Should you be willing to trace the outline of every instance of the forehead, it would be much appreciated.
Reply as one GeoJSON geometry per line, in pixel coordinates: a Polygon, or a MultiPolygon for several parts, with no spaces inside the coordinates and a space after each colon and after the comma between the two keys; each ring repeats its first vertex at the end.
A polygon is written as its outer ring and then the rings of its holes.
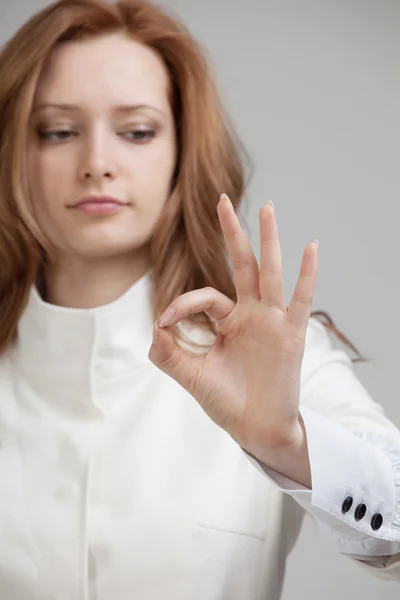
{"type": "Polygon", "coordinates": [[[105,102],[121,103],[125,102],[157,102],[164,105],[168,103],[169,76],[163,61],[154,50],[121,34],[114,34],[93,39],[68,42],[55,48],[46,63],[38,83],[35,102],[73,102],[81,105],[105,102]]]}

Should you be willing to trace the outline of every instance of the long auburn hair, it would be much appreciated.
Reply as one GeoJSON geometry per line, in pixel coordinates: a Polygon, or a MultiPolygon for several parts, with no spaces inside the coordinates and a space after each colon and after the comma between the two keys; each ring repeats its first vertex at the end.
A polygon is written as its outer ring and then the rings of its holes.
{"type": "MultiPolygon", "coordinates": [[[[154,282],[153,310],[155,319],[180,294],[210,285],[236,302],[236,292],[225,244],[216,211],[221,192],[227,193],[237,211],[245,190],[245,167],[248,156],[221,105],[203,49],[179,20],[148,0],[121,0],[112,5],[103,0],[61,0],[52,4],[29,19],[6,44],[0,55],[0,354],[15,339],[18,322],[27,302],[30,288],[38,279],[51,250],[33,215],[29,201],[26,162],[30,117],[38,81],[45,62],[56,45],[64,42],[94,37],[109,33],[124,32],[133,39],[150,47],[162,58],[170,76],[169,94],[177,129],[178,157],[172,189],[161,218],[157,223],[150,242],[154,282]]],[[[337,328],[327,313],[315,310],[312,314],[358,355],[353,361],[364,361],[359,352],[337,328]]],[[[202,329],[216,334],[215,323],[204,312],[187,318],[202,329]]],[[[175,328],[172,332],[177,339],[182,339],[179,329],[175,328]]]]}

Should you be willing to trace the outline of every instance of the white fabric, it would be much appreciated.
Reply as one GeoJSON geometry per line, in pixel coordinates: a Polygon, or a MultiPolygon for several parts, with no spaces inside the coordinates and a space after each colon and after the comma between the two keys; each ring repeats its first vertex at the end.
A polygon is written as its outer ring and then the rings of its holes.
{"type": "Polygon", "coordinates": [[[270,478],[280,490],[290,495],[313,516],[317,519],[317,523],[324,534],[336,542],[341,553],[360,556],[400,554],[400,437],[390,436],[374,435],[369,432],[350,431],[310,409],[303,406],[300,411],[305,424],[312,477],[312,491],[300,484],[287,478],[248,455],[253,464],[270,478]],[[371,526],[371,520],[374,514],[380,514],[383,518],[382,526],[376,531],[371,526]],[[360,504],[364,504],[367,508],[364,518],[355,520],[355,509],[360,504]],[[341,509],[344,501],[349,496],[354,500],[349,512],[342,513],[341,509]]]}
{"type": "Polygon", "coordinates": [[[338,547],[378,576],[400,580],[400,559],[386,550],[398,552],[398,508],[392,499],[398,498],[398,432],[356,379],[345,353],[332,350],[324,328],[311,319],[303,364],[301,400],[309,440],[314,484],[313,493],[288,487],[283,491],[258,463],[256,469],[241,448],[221,429],[214,424],[185,390],[155,367],[147,357],[152,335],[152,277],[151,271],[112,304],[90,310],[70,309],[46,304],[33,288],[19,325],[17,341],[0,360],[0,598],[16,600],[127,600],[131,598],[189,600],[279,600],[285,559],[296,540],[306,508],[338,547]],[[339,503],[350,489],[358,502],[362,495],[370,511],[379,508],[385,518],[382,528],[371,537],[367,518],[355,526],[350,515],[341,516],[339,503]],[[326,451],[331,443],[338,453],[328,470],[318,456],[326,451]],[[356,538],[359,534],[384,546],[365,546],[356,538]],[[315,424],[318,419],[329,434],[321,441],[315,424]],[[352,433],[357,430],[366,440],[358,440],[352,433]],[[340,452],[342,444],[354,451],[340,452]]]}

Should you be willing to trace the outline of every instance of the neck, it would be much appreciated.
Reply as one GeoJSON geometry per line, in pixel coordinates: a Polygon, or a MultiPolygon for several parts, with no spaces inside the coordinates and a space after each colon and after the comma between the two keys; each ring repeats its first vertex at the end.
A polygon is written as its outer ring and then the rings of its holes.
{"type": "Polygon", "coordinates": [[[131,258],[111,257],[99,260],[84,260],[74,257],[68,257],[68,259],[62,259],[47,268],[44,274],[44,288],[43,293],[45,301],[51,304],[71,308],[80,308],[87,309],[102,306],[113,302],[123,294],[151,268],[148,257],[139,258],[136,256],[131,258]]]}

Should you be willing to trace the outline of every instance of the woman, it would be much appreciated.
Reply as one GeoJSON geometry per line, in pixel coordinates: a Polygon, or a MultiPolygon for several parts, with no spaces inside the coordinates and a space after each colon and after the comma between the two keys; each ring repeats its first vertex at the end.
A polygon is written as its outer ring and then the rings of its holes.
{"type": "Polygon", "coordinates": [[[296,539],[305,509],[341,552],[380,576],[400,580],[400,435],[356,378],[348,355],[331,347],[325,327],[309,314],[317,270],[317,244],[306,245],[294,296],[288,308],[284,304],[279,239],[272,205],[260,209],[260,267],[234,213],[244,192],[242,158],[219,104],[204,58],[187,30],[154,5],[134,0],[111,5],[98,0],[61,0],[35,16],[7,43],[0,57],[1,280],[0,445],[0,596],[8,600],[69,599],[279,599],[286,557],[296,539]]]}

